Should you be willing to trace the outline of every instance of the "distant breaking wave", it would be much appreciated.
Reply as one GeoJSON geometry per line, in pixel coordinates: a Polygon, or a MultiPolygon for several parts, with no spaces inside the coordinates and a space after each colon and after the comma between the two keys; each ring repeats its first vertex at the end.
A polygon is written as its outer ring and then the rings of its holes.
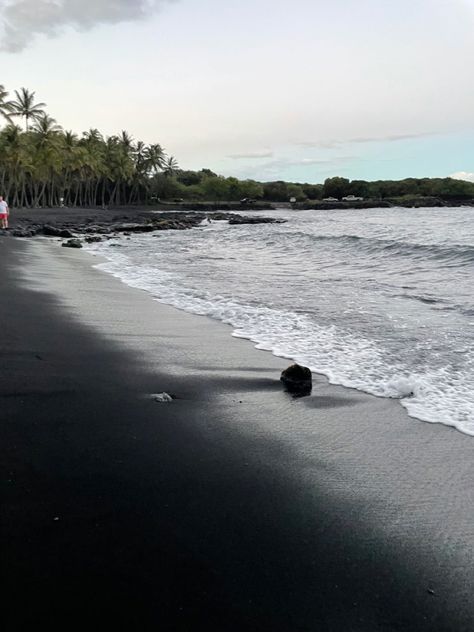
{"type": "Polygon", "coordinates": [[[356,235],[316,235],[297,232],[288,234],[284,237],[306,240],[316,243],[323,242],[346,248],[360,249],[369,254],[389,256],[399,256],[425,259],[429,258],[437,261],[474,263],[474,246],[468,246],[460,244],[453,244],[447,245],[414,243],[387,239],[361,237],[356,235]]]}

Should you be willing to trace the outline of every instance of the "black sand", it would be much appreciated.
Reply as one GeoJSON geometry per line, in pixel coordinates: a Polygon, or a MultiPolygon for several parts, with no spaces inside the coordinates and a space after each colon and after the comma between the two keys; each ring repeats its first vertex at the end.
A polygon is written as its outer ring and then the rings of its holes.
{"type": "Polygon", "coordinates": [[[288,363],[253,349],[249,343],[231,339],[226,326],[172,310],[90,267],[88,256],[52,245],[3,239],[0,243],[3,264],[0,279],[1,364],[0,371],[2,498],[2,630],[61,629],[285,631],[463,631],[474,630],[473,575],[474,509],[473,500],[474,440],[450,429],[410,420],[396,403],[329,386],[319,378],[312,398],[294,400],[282,391],[277,376],[288,363]],[[164,390],[180,396],[173,404],[157,404],[143,395],[164,390]]]}

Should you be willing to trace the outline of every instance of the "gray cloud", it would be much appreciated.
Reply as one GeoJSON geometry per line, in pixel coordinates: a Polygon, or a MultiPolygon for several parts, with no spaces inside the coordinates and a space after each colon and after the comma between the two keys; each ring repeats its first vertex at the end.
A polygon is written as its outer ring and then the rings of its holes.
{"type": "Polygon", "coordinates": [[[357,143],[380,142],[393,142],[405,140],[416,139],[424,137],[432,136],[434,134],[432,133],[421,132],[423,133],[401,134],[390,135],[379,137],[369,137],[355,138],[346,142],[350,143],[357,143]]]}
{"type": "Polygon", "coordinates": [[[327,141],[303,141],[295,143],[297,145],[303,147],[318,149],[332,149],[337,148],[349,141],[342,141],[331,140],[327,141]]]}
{"type": "Polygon", "coordinates": [[[338,156],[326,159],[316,158],[305,158],[293,160],[287,163],[291,166],[317,165],[322,165],[339,164],[343,162],[349,161],[354,158],[351,156],[338,156]]]}
{"type": "Polygon", "coordinates": [[[269,150],[260,150],[262,151],[249,152],[247,153],[231,154],[226,157],[235,160],[246,159],[257,159],[270,158],[274,155],[273,151],[269,150]]]}
{"type": "Polygon", "coordinates": [[[70,27],[79,30],[87,31],[100,24],[116,24],[122,22],[140,20],[152,14],[173,0],[0,0],[0,22],[3,32],[0,39],[0,50],[11,52],[18,52],[27,47],[37,35],[56,36],[62,32],[64,28],[70,27]]]}
{"type": "Polygon", "coordinates": [[[329,158],[295,158],[297,159],[282,158],[266,163],[262,166],[263,168],[274,169],[278,170],[284,167],[295,167],[313,165],[327,166],[334,165],[338,165],[353,160],[354,156],[336,156],[329,158]]]}
{"type": "Polygon", "coordinates": [[[305,167],[313,165],[319,167],[318,172],[324,174],[329,173],[332,175],[336,168],[340,173],[345,170],[344,165],[356,159],[356,157],[347,155],[345,156],[336,156],[332,158],[325,159],[319,158],[297,158],[293,159],[286,157],[276,158],[273,160],[261,163],[256,166],[247,166],[231,174],[246,178],[256,178],[261,180],[274,179],[283,179],[288,178],[287,170],[290,168],[305,167]]]}
{"type": "Polygon", "coordinates": [[[311,148],[328,149],[333,149],[348,144],[360,144],[378,142],[393,142],[420,138],[432,136],[435,134],[431,132],[423,132],[419,133],[396,134],[374,137],[360,137],[344,139],[323,141],[304,141],[297,143],[300,146],[311,148]]]}

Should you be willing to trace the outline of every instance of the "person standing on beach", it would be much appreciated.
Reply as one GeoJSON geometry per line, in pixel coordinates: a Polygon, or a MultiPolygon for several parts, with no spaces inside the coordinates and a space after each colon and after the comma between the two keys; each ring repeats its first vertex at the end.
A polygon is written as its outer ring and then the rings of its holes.
{"type": "Polygon", "coordinates": [[[4,200],[2,196],[0,196],[0,214],[1,228],[4,229],[8,229],[8,224],[9,208],[7,202],[5,201],[4,200]]]}

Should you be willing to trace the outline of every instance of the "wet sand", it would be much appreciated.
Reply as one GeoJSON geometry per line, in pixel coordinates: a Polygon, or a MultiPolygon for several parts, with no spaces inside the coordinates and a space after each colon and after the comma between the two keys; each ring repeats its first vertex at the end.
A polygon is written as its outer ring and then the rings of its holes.
{"type": "Polygon", "coordinates": [[[41,625],[61,630],[77,627],[151,630],[356,631],[474,630],[474,491],[474,440],[450,428],[411,420],[399,404],[330,385],[317,375],[312,397],[296,399],[284,392],[277,378],[288,362],[254,349],[249,342],[232,338],[228,327],[209,319],[179,312],[93,268],[90,254],[66,250],[47,240],[20,241],[6,238],[0,241],[4,264],[0,277],[1,364],[0,369],[2,500],[1,520],[4,630],[28,630],[41,625]],[[158,404],[147,396],[164,390],[178,397],[172,404],[158,404]]]}

